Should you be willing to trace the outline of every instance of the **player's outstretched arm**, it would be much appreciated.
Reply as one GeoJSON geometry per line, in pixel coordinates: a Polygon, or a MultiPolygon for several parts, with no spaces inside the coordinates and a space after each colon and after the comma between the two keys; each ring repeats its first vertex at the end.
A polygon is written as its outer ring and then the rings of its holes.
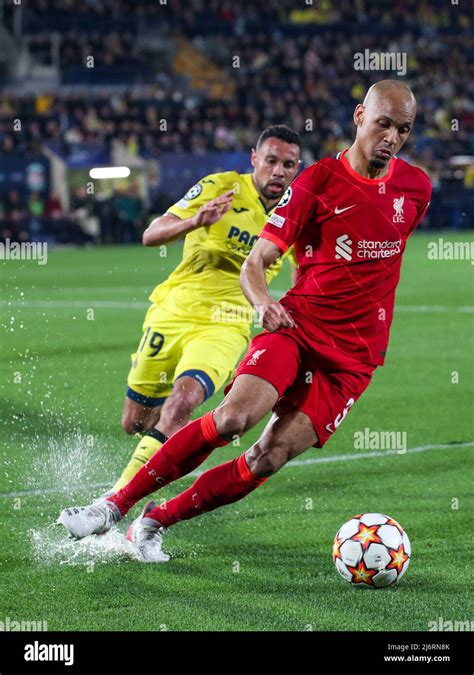
{"type": "Polygon", "coordinates": [[[198,228],[215,224],[229,209],[231,205],[234,191],[230,190],[203,205],[192,217],[186,219],[182,219],[170,213],[165,213],[164,215],[154,219],[149,226],[143,233],[142,241],[145,246],[157,246],[174,241],[184,236],[189,232],[198,228]]]}
{"type": "Polygon", "coordinates": [[[242,266],[240,277],[240,281],[243,292],[249,302],[259,314],[261,324],[267,330],[274,331],[280,328],[294,327],[295,323],[280,303],[274,300],[268,290],[265,273],[267,269],[283,252],[271,241],[262,238],[257,241],[247,259],[242,266]]]}

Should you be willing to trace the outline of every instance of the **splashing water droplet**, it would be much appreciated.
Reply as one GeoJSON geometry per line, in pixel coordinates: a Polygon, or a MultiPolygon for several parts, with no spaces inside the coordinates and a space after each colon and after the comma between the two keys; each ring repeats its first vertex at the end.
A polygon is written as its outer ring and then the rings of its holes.
{"type": "Polygon", "coordinates": [[[133,546],[116,526],[105,534],[100,536],[92,535],[80,540],[75,540],[67,537],[65,528],[54,524],[43,528],[29,530],[29,536],[35,562],[40,565],[49,566],[58,564],[63,565],[85,565],[105,563],[118,563],[137,559],[133,546]]]}

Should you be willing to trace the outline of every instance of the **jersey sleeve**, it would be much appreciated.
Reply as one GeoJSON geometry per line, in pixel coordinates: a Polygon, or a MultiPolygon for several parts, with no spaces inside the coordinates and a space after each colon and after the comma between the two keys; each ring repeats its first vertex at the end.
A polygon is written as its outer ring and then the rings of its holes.
{"type": "Polygon", "coordinates": [[[283,253],[294,243],[299,233],[311,216],[317,204],[317,197],[316,165],[312,165],[303,171],[288,188],[261,232],[260,237],[272,241],[283,253]]]}
{"type": "Polygon", "coordinates": [[[194,216],[201,207],[208,202],[217,197],[224,192],[223,187],[219,178],[219,174],[212,174],[205,177],[191,187],[181,199],[173,205],[168,208],[166,212],[176,216],[181,219],[186,219],[194,216]]]}

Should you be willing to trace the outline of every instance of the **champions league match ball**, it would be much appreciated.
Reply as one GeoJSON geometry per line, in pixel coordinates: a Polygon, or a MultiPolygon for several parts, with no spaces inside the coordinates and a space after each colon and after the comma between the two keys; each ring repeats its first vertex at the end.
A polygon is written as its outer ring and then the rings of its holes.
{"type": "Polygon", "coordinates": [[[355,516],[342,525],[336,535],[333,546],[333,559],[337,570],[344,579],[354,585],[371,586],[377,588],[387,587],[393,585],[403,576],[407,569],[410,561],[411,549],[409,538],[400,525],[393,519],[386,515],[378,513],[367,513],[355,516]]]}

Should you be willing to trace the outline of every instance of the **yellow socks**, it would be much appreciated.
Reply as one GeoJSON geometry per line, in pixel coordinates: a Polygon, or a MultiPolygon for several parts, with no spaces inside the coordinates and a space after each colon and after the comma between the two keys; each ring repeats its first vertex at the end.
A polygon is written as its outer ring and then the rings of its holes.
{"type": "Polygon", "coordinates": [[[115,492],[123,488],[146,462],[147,462],[164,443],[168,438],[157,429],[151,429],[142,437],[135,450],[130,461],[124,470],[121,476],[112,489],[115,492]]]}

